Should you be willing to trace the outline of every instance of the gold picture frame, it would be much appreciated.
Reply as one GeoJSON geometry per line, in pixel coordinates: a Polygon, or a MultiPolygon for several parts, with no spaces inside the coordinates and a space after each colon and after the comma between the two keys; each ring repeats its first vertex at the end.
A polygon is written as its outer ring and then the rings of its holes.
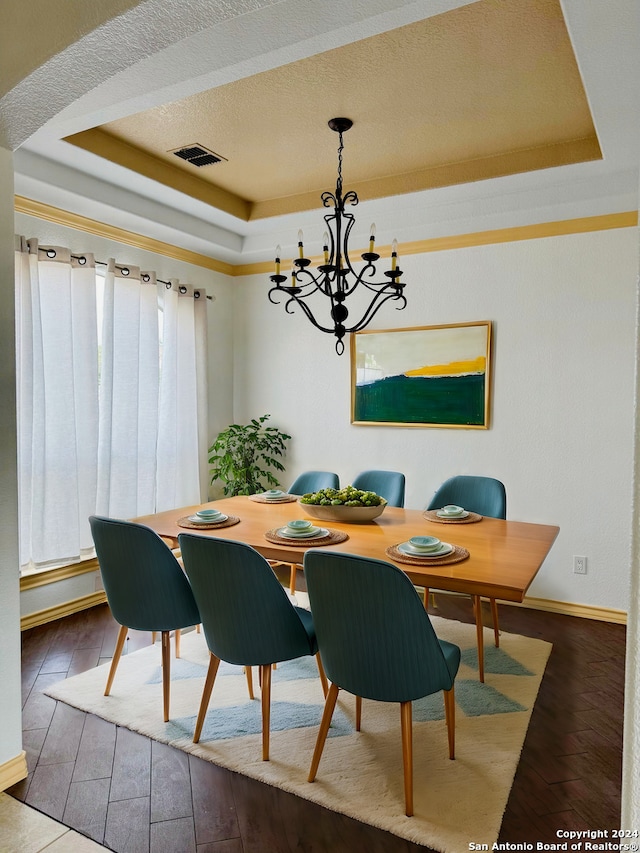
{"type": "Polygon", "coordinates": [[[351,335],[351,422],[356,425],[488,429],[490,419],[492,322],[488,321],[472,322],[375,331],[365,330],[351,335]]]}

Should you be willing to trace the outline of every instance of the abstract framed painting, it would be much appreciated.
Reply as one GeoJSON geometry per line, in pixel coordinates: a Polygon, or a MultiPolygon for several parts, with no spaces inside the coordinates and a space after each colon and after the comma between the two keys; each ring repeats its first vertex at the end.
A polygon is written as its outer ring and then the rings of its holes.
{"type": "Polygon", "coordinates": [[[492,323],[488,321],[465,323],[376,331],[362,331],[351,335],[351,423],[358,425],[371,425],[489,429],[492,323]]]}

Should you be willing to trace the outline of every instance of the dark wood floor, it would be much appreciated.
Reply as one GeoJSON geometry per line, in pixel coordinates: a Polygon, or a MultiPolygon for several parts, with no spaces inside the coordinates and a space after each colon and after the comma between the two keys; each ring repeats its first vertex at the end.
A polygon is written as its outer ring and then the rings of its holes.
{"type": "MultiPolygon", "coordinates": [[[[158,743],[52,700],[41,693],[50,684],[109,660],[118,630],[105,605],[23,633],[24,747],[28,752],[29,776],[7,792],[119,853],[289,853],[295,851],[342,853],[406,853],[427,849],[324,809],[309,802],[158,743]]],[[[500,605],[502,629],[545,639],[554,644],[533,714],[500,833],[500,841],[557,842],[557,829],[610,829],[619,826],[622,748],[625,630],[622,626],[500,605]]],[[[434,614],[471,622],[469,599],[440,594],[434,614]]],[[[129,650],[149,643],[149,636],[131,633],[129,650]]]]}

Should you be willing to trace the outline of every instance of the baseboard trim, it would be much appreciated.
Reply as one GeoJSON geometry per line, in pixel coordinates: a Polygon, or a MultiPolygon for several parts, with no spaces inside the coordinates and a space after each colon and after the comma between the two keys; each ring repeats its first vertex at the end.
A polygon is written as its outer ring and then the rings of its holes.
{"type": "Polygon", "coordinates": [[[541,610],[600,621],[627,625],[627,611],[584,604],[525,597],[521,605],[513,602],[502,602],[527,608],[541,610]]]}
{"type": "Polygon", "coordinates": [[[24,750],[16,756],[0,766],[0,791],[4,791],[21,780],[27,777],[28,771],[26,757],[26,753],[24,750]]]}
{"type": "MultiPolygon", "coordinates": [[[[627,625],[627,612],[615,609],[583,604],[530,597],[526,597],[522,603],[497,599],[499,604],[558,613],[562,615],[566,615],[619,624],[627,625]]],[[[432,590],[436,595],[462,595],[459,593],[442,590],[432,590]]],[[[416,588],[422,592],[422,587],[416,588]]]]}
{"type": "Polygon", "coordinates": [[[23,631],[81,611],[106,602],[107,600],[105,590],[100,590],[93,593],[70,600],[61,604],[25,615],[21,617],[21,630],[23,631]]]}

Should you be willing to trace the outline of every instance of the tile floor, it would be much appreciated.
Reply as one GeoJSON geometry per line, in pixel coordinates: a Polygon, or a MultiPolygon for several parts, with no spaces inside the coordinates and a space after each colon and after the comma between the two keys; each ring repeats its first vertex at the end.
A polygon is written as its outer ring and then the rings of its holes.
{"type": "Polygon", "coordinates": [[[55,853],[92,853],[92,851],[105,850],[103,846],[61,824],[38,811],[27,806],[5,793],[0,793],[0,853],[55,853]]]}

